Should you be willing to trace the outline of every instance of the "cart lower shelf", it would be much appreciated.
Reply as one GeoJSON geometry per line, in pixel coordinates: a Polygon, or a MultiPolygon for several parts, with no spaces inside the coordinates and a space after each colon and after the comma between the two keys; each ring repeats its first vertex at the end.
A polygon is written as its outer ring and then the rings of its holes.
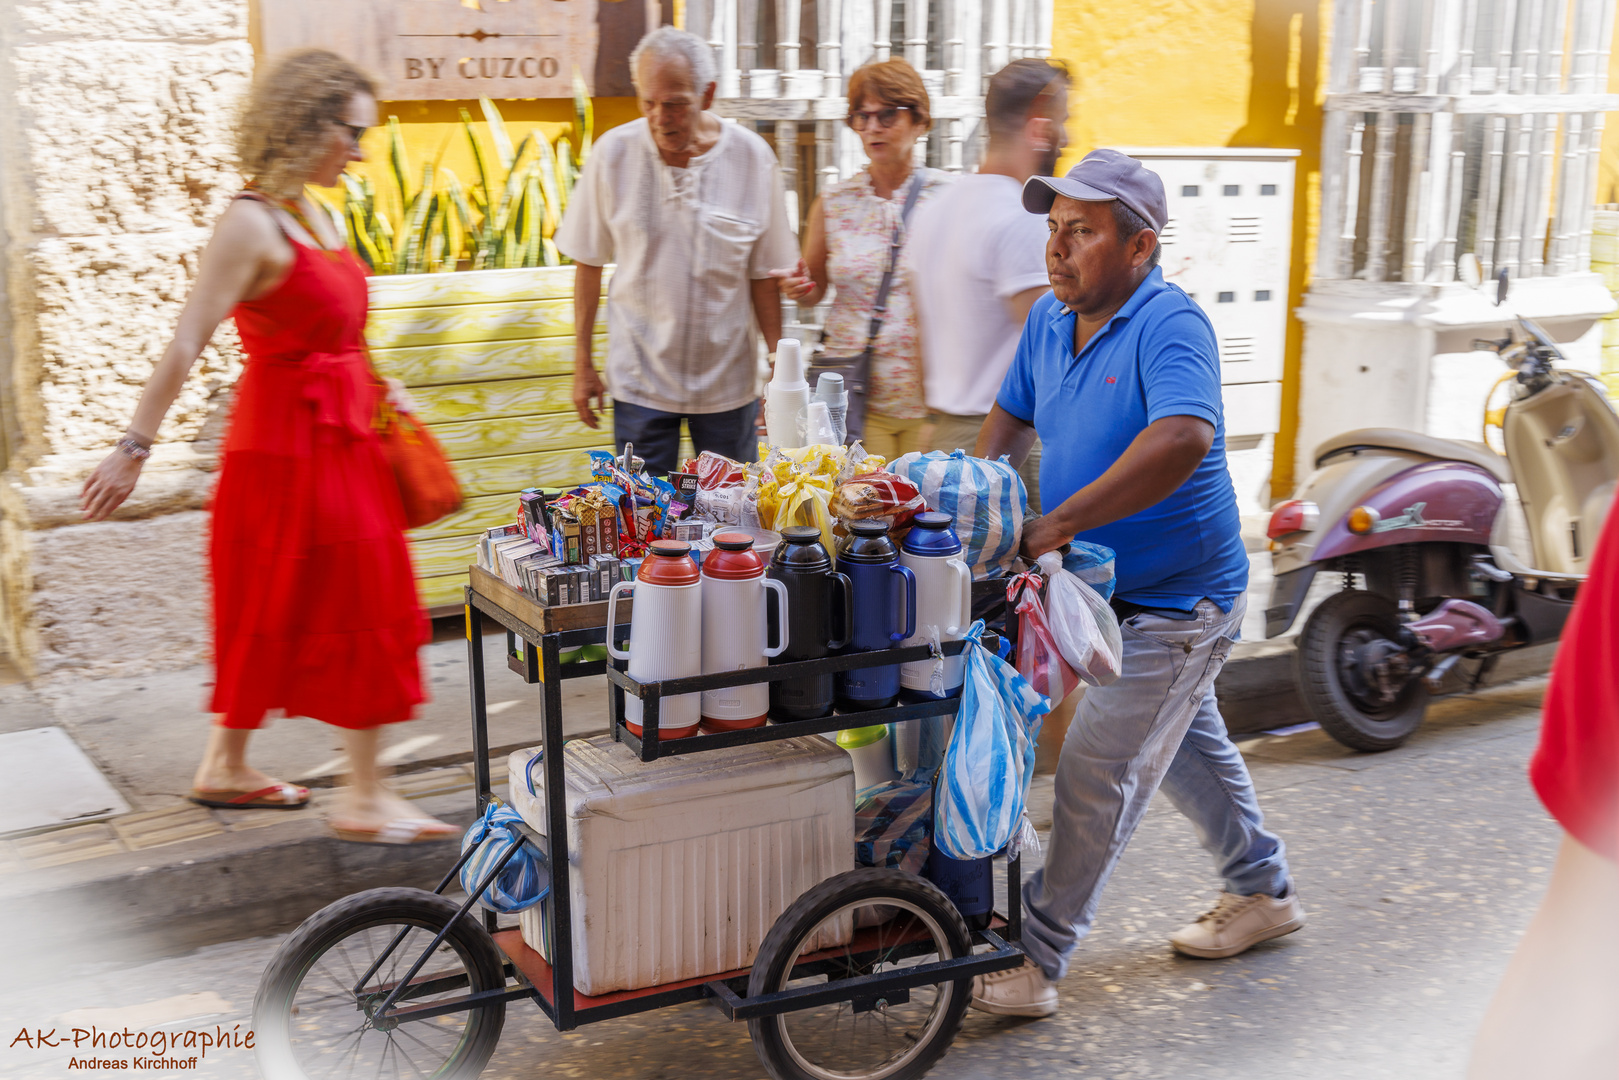
{"type": "MultiPolygon", "coordinates": [[[[699,1001],[713,996],[707,988],[711,983],[742,984],[733,988],[733,992],[743,990],[751,967],[648,987],[596,995],[584,995],[574,988],[572,1007],[576,1014],[588,1014],[591,1020],[631,1015],[656,1008],[688,1001],[699,1001]]],[[[552,965],[524,941],[520,930],[510,929],[494,933],[493,939],[515,968],[533,987],[547,1013],[555,1014],[552,965]]],[[[852,951],[858,953],[873,946],[880,938],[880,927],[857,932],[849,944],[803,955],[799,963],[809,964],[852,951]]],[[[1005,919],[996,914],[988,929],[992,935],[1009,925],[1005,919]]],[[[974,934],[975,943],[984,941],[980,934],[974,934]]],[[[904,943],[888,941],[889,948],[904,943]]],[[[1000,945],[998,935],[992,942],[1000,945]]],[[[1015,966],[1003,963],[997,967],[1015,966]]]]}

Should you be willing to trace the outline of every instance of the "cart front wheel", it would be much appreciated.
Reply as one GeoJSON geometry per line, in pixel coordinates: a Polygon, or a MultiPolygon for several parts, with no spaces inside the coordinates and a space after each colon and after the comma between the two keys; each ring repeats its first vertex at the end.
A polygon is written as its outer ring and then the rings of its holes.
{"type": "MultiPolygon", "coordinates": [[[[366,1076],[470,1080],[478,1076],[494,1050],[504,1022],[504,1001],[418,1020],[395,1020],[378,1014],[385,999],[458,912],[458,905],[442,896],[412,888],[378,888],[347,897],[310,916],[284,942],[263,974],[253,1009],[257,1059],[265,1080],[317,1080],[366,1076]]],[[[471,993],[500,989],[505,983],[499,951],[471,913],[458,920],[439,947],[428,957],[390,1011],[446,1003],[471,993]]]]}
{"type": "MultiPolygon", "coordinates": [[[[906,968],[968,955],[971,937],[955,905],[930,882],[897,870],[865,867],[831,878],[802,895],[773,925],[752,968],[748,989],[749,997],[875,975],[902,973],[906,968]]],[[[749,1021],[750,1033],[761,1061],[774,1080],[913,1080],[924,1075],[942,1057],[960,1028],[970,995],[970,978],[891,991],[876,991],[848,1000],[749,1021]]]]}

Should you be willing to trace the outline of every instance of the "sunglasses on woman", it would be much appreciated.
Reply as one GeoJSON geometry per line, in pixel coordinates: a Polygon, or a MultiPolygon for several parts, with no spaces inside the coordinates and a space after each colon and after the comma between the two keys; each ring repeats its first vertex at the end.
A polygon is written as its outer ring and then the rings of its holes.
{"type": "Polygon", "coordinates": [[[330,121],[338,126],[347,130],[355,146],[359,146],[362,139],[368,130],[367,126],[356,125],[340,120],[330,121]]]}
{"type": "Polygon", "coordinates": [[[910,106],[898,106],[864,111],[851,111],[846,118],[848,126],[857,131],[864,130],[874,119],[880,128],[887,129],[893,127],[902,112],[911,112],[910,106]]]}

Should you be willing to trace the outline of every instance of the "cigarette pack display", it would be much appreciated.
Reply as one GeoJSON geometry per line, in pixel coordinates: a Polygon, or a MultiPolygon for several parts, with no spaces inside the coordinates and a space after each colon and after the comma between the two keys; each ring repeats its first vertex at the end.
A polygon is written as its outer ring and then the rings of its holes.
{"type": "Polygon", "coordinates": [[[689,507],[694,507],[699,486],[699,476],[694,472],[676,472],[669,475],[669,481],[674,486],[677,500],[689,507]]]}
{"type": "Polygon", "coordinates": [[[550,534],[547,510],[548,496],[537,490],[526,490],[519,494],[520,518],[525,533],[534,543],[550,546],[550,534]]]}
{"type": "Polygon", "coordinates": [[[487,570],[499,573],[494,556],[493,546],[497,541],[510,538],[518,538],[523,536],[523,528],[517,524],[488,528],[479,541],[477,556],[479,565],[487,570]]]}
{"type": "Polygon", "coordinates": [[[703,540],[707,529],[707,523],[699,520],[674,522],[669,528],[669,539],[693,543],[703,540]]]}
{"type": "Polygon", "coordinates": [[[574,567],[571,573],[571,590],[572,602],[576,604],[588,602],[590,598],[590,584],[592,573],[588,567],[574,567]]]}
{"type": "Polygon", "coordinates": [[[553,514],[552,539],[552,550],[563,563],[569,565],[579,565],[584,561],[582,527],[578,520],[563,510],[553,514]]]}
{"type": "Polygon", "coordinates": [[[619,563],[620,579],[624,581],[635,581],[642,561],[639,557],[621,559],[619,563]]]}
{"type": "Polygon", "coordinates": [[[565,603],[566,591],[565,580],[566,568],[559,566],[550,566],[539,570],[536,579],[535,599],[545,606],[560,606],[565,603]]]}
{"type": "Polygon", "coordinates": [[[498,572],[502,580],[516,588],[522,588],[523,580],[517,569],[517,561],[528,556],[544,553],[544,549],[524,538],[517,543],[501,546],[497,551],[499,568],[498,572]]]}
{"type": "MultiPolygon", "coordinates": [[[[721,752],[674,756],[646,764],[608,735],[569,741],[561,752],[568,851],[575,986],[582,994],[599,995],[749,967],[773,923],[793,901],[822,881],[854,867],[854,781],[850,756],[825,738],[811,736],[737,747],[721,752]]],[[[548,834],[544,769],[534,750],[518,750],[508,758],[512,805],[531,827],[548,834]]],[[[549,958],[543,904],[519,915],[524,941],[549,958]]],[[[846,916],[809,948],[831,948],[848,941],[853,928],[846,916]]]]}
{"type": "Polygon", "coordinates": [[[592,557],[590,561],[591,579],[591,601],[607,600],[612,586],[618,579],[617,570],[617,557],[610,555],[601,554],[592,557]]]}
{"type": "Polygon", "coordinates": [[[538,553],[518,559],[515,564],[516,577],[520,587],[528,591],[530,595],[538,599],[539,593],[533,584],[534,580],[533,575],[534,571],[557,565],[557,559],[547,551],[543,550],[538,553]]]}

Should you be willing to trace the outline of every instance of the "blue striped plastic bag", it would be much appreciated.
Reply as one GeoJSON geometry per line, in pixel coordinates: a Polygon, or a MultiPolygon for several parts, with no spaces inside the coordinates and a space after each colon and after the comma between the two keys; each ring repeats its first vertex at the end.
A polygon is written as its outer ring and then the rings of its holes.
{"type": "Polygon", "coordinates": [[[952,516],[955,531],[964,545],[964,557],[975,580],[1003,576],[1010,570],[1019,550],[1023,523],[1028,514],[1027,493],[1021,478],[1004,457],[996,460],[976,458],[959,449],[950,452],[906,453],[888,466],[889,470],[915,483],[929,508],[952,516]]]}
{"type": "Polygon", "coordinates": [[[514,827],[523,821],[516,809],[492,803],[485,814],[468,829],[462,840],[463,853],[475,845],[479,848],[462,867],[460,877],[463,889],[470,894],[514,843],[521,843],[521,848],[488,886],[479,901],[482,906],[497,913],[514,914],[540,903],[550,892],[550,873],[546,858],[514,827]]]}
{"type": "Polygon", "coordinates": [[[969,630],[965,678],[959,711],[946,749],[936,800],[934,844],[952,858],[966,860],[992,855],[1028,834],[1025,807],[1029,784],[1033,774],[1036,741],[1045,714],[1050,711],[1050,699],[1036,691],[1016,669],[981,645],[984,622],[978,619],[969,630]]]}

